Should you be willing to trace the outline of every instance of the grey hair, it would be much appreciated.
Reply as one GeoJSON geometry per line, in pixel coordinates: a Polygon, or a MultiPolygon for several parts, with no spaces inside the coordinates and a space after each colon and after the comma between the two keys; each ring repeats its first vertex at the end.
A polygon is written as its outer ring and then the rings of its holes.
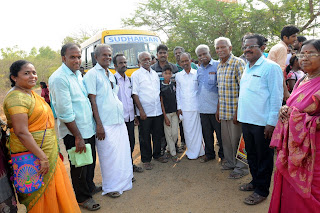
{"type": "Polygon", "coordinates": [[[94,54],[96,57],[100,56],[101,52],[102,49],[105,48],[109,48],[112,52],[112,49],[110,45],[106,44],[99,44],[95,47],[94,54]]]}
{"type": "Polygon", "coordinates": [[[138,61],[140,62],[141,55],[144,54],[148,54],[150,57],[151,59],[151,54],[150,53],[145,51],[146,52],[140,52],[138,55],[138,61]]]}
{"type": "Polygon", "coordinates": [[[185,50],[184,48],[180,46],[176,46],[173,51],[174,54],[176,50],[181,49],[182,53],[183,52],[184,54],[185,50]]]}
{"type": "Polygon", "coordinates": [[[200,44],[200,46],[199,44],[195,50],[196,55],[198,55],[197,52],[201,49],[206,49],[209,53],[210,51],[209,46],[204,44],[200,44]]]}
{"type": "Polygon", "coordinates": [[[226,41],[228,46],[232,46],[230,39],[225,37],[220,37],[216,39],[215,38],[214,43],[216,48],[217,43],[220,41],[226,41]]]}
{"type": "Polygon", "coordinates": [[[187,52],[183,52],[180,56],[180,60],[181,58],[181,56],[185,54],[187,55],[190,60],[191,60],[191,55],[187,52]]]}

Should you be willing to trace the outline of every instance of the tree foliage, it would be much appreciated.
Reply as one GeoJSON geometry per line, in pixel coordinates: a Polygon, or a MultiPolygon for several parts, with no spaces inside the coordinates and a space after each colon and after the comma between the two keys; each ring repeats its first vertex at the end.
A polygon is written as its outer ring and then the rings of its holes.
{"type": "Polygon", "coordinates": [[[35,47],[31,49],[30,53],[28,54],[24,51],[20,50],[17,46],[5,48],[0,49],[1,54],[0,65],[0,88],[3,92],[10,88],[9,73],[9,69],[12,63],[17,60],[23,59],[32,62],[35,67],[37,72],[38,78],[38,85],[40,81],[47,82],[49,77],[61,64],[61,58],[58,52],[54,51],[49,47],[40,47],[38,51],[35,47]]]}
{"type": "Polygon", "coordinates": [[[214,39],[221,36],[228,37],[232,42],[234,55],[241,55],[241,39],[244,34],[248,32],[259,33],[268,37],[272,44],[278,41],[282,27],[288,24],[293,24],[298,26],[301,30],[301,34],[308,34],[311,28],[319,26],[319,23],[315,23],[315,19],[320,15],[320,0],[280,0],[276,1],[266,0],[247,0],[242,3],[230,3],[214,0],[150,0],[145,3],[140,3],[132,17],[122,20],[125,26],[133,26],[137,27],[146,26],[151,30],[165,33],[168,38],[166,43],[171,50],[177,45],[182,46],[195,57],[194,50],[201,43],[208,44],[212,51],[214,48],[214,39]]]}

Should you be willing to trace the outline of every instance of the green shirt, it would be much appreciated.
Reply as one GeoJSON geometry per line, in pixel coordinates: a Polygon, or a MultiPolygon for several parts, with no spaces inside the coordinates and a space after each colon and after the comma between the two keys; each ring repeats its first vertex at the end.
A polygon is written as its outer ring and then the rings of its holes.
{"type": "MultiPolygon", "coordinates": [[[[198,67],[195,63],[191,62],[191,67],[192,69],[196,69],[197,71],[198,67]]],[[[184,69],[177,63],[176,62],[177,69],[178,67],[178,72],[182,71],[184,69]]]]}

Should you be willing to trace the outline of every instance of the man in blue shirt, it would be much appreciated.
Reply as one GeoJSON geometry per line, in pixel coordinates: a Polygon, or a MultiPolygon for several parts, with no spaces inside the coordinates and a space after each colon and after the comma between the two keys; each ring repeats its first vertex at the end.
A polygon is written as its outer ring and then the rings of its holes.
{"type": "Polygon", "coordinates": [[[200,68],[199,68],[197,73],[198,87],[198,97],[200,117],[201,118],[202,132],[205,144],[205,156],[199,160],[202,162],[206,162],[215,159],[214,143],[214,139],[213,135],[214,131],[216,134],[219,146],[219,150],[218,154],[222,161],[223,158],[223,152],[221,134],[221,127],[220,123],[216,120],[215,115],[217,109],[218,99],[217,74],[217,67],[219,63],[218,61],[212,59],[210,54],[210,50],[208,46],[202,44],[197,47],[195,51],[201,64],[200,68]]]}
{"type": "Polygon", "coordinates": [[[101,187],[96,187],[93,181],[96,158],[95,143],[95,124],[90,103],[87,92],[82,81],[82,77],[80,72],[81,56],[80,46],[73,43],[69,43],[62,46],[61,53],[63,64],[49,77],[49,82],[51,102],[54,107],[58,120],[58,126],[60,139],[63,139],[67,150],[76,147],[76,152],[86,152],[85,142],[91,145],[93,159],[93,163],[89,165],[76,168],[74,165],[70,165],[71,178],[77,201],[78,201],[79,205],[90,210],[97,210],[101,206],[92,199],[92,194],[101,191],[101,187]]]}
{"type": "Polygon", "coordinates": [[[238,121],[242,123],[242,128],[250,171],[252,178],[251,182],[240,186],[239,190],[246,191],[255,191],[249,197],[245,198],[244,202],[249,205],[255,205],[265,200],[269,193],[269,189],[270,185],[273,168],[273,149],[269,148],[270,140],[278,119],[278,113],[282,104],[283,94],[283,85],[282,87],[283,78],[282,71],[279,65],[263,56],[263,47],[265,39],[263,36],[255,34],[245,38],[243,49],[245,56],[248,61],[240,82],[240,91],[237,115],[238,121]]]}
{"type": "Polygon", "coordinates": [[[132,187],[133,169],[131,161],[131,155],[129,139],[127,129],[124,120],[123,105],[118,96],[119,87],[116,83],[115,77],[108,69],[112,59],[112,50],[110,46],[106,44],[100,44],[95,47],[94,54],[97,64],[87,72],[84,78],[84,83],[86,87],[92,107],[93,113],[97,126],[97,132],[96,143],[99,159],[102,177],[102,195],[108,194],[107,195],[114,198],[120,196],[123,192],[131,189],[132,187]]]}

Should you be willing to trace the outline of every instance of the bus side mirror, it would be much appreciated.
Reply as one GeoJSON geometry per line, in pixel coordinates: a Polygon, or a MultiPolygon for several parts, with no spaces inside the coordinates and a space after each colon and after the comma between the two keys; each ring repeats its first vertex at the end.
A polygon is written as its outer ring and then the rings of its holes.
{"type": "Polygon", "coordinates": [[[97,62],[94,56],[94,52],[91,53],[92,62],[92,66],[95,66],[97,62]]]}

